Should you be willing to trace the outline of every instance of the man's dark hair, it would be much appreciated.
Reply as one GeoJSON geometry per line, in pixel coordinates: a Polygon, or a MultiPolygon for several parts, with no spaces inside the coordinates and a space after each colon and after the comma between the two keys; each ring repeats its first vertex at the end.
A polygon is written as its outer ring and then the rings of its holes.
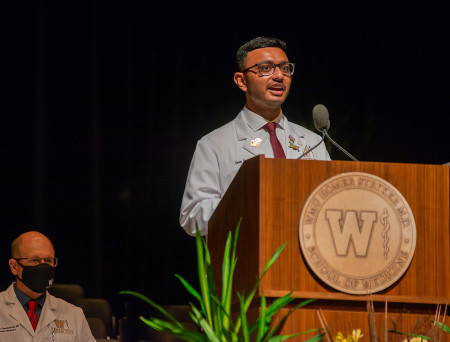
{"type": "Polygon", "coordinates": [[[238,49],[236,59],[237,65],[239,70],[244,69],[244,65],[246,57],[249,52],[260,48],[272,47],[281,48],[286,54],[287,47],[286,43],[281,40],[276,38],[262,37],[257,37],[245,43],[238,49]]]}

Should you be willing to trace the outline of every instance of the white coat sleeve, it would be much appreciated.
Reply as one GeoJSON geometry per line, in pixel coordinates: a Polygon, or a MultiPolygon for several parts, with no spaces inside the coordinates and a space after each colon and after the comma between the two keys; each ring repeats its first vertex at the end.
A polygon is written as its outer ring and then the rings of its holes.
{"type": "Polygon", "coordinates": [[[202,235],[206,235],[208,230],[208,222],[214,211],[221,199],[222,191],[220,181],[220,175],[217,151],[214,150],[213,143],[207,139],[201,139],[197,144],[188,174],[180,212],[180,224],[189,235],[195,236],[197,224],[202,235]]]}

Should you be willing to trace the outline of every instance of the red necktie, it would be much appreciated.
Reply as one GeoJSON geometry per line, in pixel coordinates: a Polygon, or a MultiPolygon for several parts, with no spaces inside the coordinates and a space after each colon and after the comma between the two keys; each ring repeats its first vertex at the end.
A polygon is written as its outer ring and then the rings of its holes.
{"type": "Polygon", "coordinates": [[[28,311],[28,316],[30,320],[32,326],[35,331],[38,321],[38,319],[35,310],[35,308],[37,304],[37,302],[33,300],[30,300],[28,303],[29,310],[28,311]]]}
{"type": "Polygon", "coordinates": [[[286,158],[285,154],[281,145],[281,144],[276,135],[276,131],[275,131],[277,123],[273,122],[268,122],[264,127],[269,134],[271,143],[274,153],[274,157],[277,158],[286,158]]]}

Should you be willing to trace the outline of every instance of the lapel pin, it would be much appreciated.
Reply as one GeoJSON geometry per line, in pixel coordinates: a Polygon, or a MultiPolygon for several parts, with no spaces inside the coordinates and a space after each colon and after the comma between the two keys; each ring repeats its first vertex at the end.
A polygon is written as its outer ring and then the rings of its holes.
{"type": "Polygon", "coordinates": [[[295,145],[295,138],[293,136],[289,135],[289,148],[291,148],[297,151],[299,151],[299,145],[295,145]]]}
{"type": "Polygon", "coordinates": [[[259,138],[258,138],[251,140],[250,143],[252,147],[259,147],[261,144],[262,140],[259,138]]]}
{"type": "MultiPolygon", "coordinates": [[[[311,151],[305,155],[303,159],[314,159],[314,155],[312,151],[311,151]]],[[[310,150],[310,146],[308,145],[307,144],[303,152],[303,153],[308,152],[306,151],[310,150]]]]}

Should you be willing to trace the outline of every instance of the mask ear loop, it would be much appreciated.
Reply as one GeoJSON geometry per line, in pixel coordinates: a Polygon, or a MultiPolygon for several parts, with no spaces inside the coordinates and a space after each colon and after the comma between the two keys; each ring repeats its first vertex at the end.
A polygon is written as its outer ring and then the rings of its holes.
{"type": "MultiPolygon", "coordinates": [[[[19,276],[17,273],[15,276],[16,280],[19,279],[23,284],[23,281],[19,276]]],[[[15,260],[17,264],[21,266],[23,268],[24,268],[24,264],[23,266],[18,260],[15,260]]]]}

